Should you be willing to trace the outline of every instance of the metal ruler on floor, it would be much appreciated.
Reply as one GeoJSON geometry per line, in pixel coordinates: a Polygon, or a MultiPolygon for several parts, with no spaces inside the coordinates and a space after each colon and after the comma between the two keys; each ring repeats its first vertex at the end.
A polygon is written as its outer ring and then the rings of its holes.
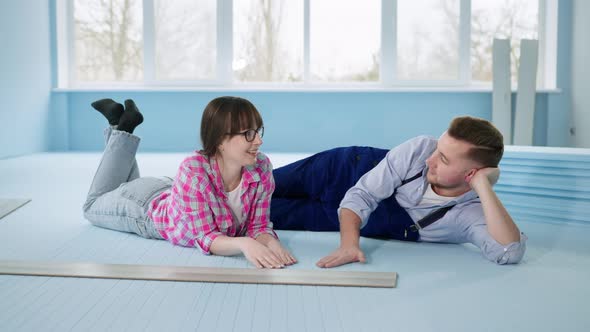
{"type": "Polygon", "coordinates": [[[0,219],[16,210],[27,203],[31,201],[31,199],[0,199],[0,219]]]}
{"type": "Polygon", "coordinates": [[[275,269],[203,267],[149,265],[109,264],[74,262],[20,261],[0,261],[0,274],[13,275],[89,278],[118,279],[149,280],[199,282],[230,283],[304,285],[325,286],[372,287],[387,288],[396,288],[397,272],[371,272],[349,271],[318,270],[275,269]]]}

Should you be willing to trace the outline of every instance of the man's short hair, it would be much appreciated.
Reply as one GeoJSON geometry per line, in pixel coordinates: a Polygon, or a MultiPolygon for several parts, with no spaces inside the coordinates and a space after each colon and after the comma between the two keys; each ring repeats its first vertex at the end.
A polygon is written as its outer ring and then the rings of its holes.
{"type": "Polygon", "coordinates": [[[495,126],[490,122],[483,119],[467,116],[453,118],[447,132],[450,136],[456,139],[471,143],[473,146],[468,153],[468,157],[486,167],[497,167],[502,157],[504,149],[503,136],[495,126]]]}

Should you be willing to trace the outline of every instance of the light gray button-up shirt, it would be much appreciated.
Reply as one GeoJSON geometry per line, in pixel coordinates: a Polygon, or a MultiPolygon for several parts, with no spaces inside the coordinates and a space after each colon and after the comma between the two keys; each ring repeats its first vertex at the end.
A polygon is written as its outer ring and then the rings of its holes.
{"type": "Polygon", "coordinates": [[[359,216],[362,222],[361,228],[365,226],[371,213],[376,209],[379,202],[391,196],[397,187],[396,199],[415,222],[434,210],[444,206],[457,204],[440,219],[427,227],[419,230],[420,241],[433,242],[460,243],[471,243],[479,247],[486,258],[499,264],[518,263],[523,257],[526,247],[526,237],[522,232],[520,241],[504,245],[500,244],[489,234],[480,200],[475,192],[471,190],[442,205],[419,206],[428,185],[426,159],[436,150],[437,138],[420,136],[405,142],[389,151],[384,159],[370,171],[360,178],[354,187],[348,190],[339,207],[352,210],[359,216]],[[402,181],[417,174],[423,170],[422,177],[400,187],[402,181]]]}

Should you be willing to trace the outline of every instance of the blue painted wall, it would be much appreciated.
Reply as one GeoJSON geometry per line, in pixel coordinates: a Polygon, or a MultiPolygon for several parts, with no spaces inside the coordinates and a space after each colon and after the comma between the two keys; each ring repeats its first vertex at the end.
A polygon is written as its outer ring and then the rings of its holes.
{"type": "MultiPolygon", "coordinates": [[[[491,119],[491,93],[466,93],[382,92],[220,92],[83,92],[69,93],[70,149],[78,151],[98,151],[103,148],[102,129],[107,124],[105,119],[88,105],[94,100],[109,97],[121,102],[128,98],[134,99],[145,116],[145,122],[134,132],[142,138],[141,151],[189,151],[199,147],[199,128],[202,111],[209,100],[221,95],[238,95],[251,100],[262,114],[265,124],[264,150],[275,152],[314,152],[338,146],[353,145],[365,145],[390,148],[418,134],[440,135],[454,116],[469,115],[491,119]]],[[[547,94],[539,94],[536,102],[536,108],[534,145],[546,145],[547,94]]]]}
{"type": "Polygon", "coordinates": [[[52,62],[50,36],[50,5],[47,1],[28,0],[24,1],[0,1],[0,39],[2,47],[0,54],[0,98],[2,102],[0,108],[0,158],[49,150],[50,146],[50,114],[52,76],[51,72],[52,62]]]}

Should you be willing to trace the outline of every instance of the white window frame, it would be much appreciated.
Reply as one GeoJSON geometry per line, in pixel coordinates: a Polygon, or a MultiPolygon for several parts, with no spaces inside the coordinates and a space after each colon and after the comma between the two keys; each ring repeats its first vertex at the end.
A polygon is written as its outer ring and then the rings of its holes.
{"type": "MultiPolygon", "coordinates": [[[[394,89],[398,90],[418,88],[435,89],[443,89],[487,90],[491,89],[491,84],[479,84],[471,82],[470,48],[471,20],[471,0],[460,0],[459,65],[458,80],[401,80],[396,78],[396,28],[397,0],[381,0],[381,29],[380,80],[376,82],[319,82],[311,80],[310,69],[310,0],[304,0],[303,27],[304,42],[303,49],[303,80],[299,82],[237,82],[233,80],[232,64],[233,56],[233,0],[217,0],[217,43],[216,80],[156,80],[155,72],[154,0],[143,0],[143,59],[144,63],[143,80],[134,82],[107,81],[95,82],[77,81],[75,77],[75,66],[73,0],[56,0],[58,79],[58,89],[164,89],[187,88],[202,90],[225,88],[232,89],[278,89],[282,90],[323,88],[338,90],[373,90],[394,89]]],[[[557,18],[558,0],[539,0],[539,84],[540,90],[556,88],[557,44],[557,18]]]]}

